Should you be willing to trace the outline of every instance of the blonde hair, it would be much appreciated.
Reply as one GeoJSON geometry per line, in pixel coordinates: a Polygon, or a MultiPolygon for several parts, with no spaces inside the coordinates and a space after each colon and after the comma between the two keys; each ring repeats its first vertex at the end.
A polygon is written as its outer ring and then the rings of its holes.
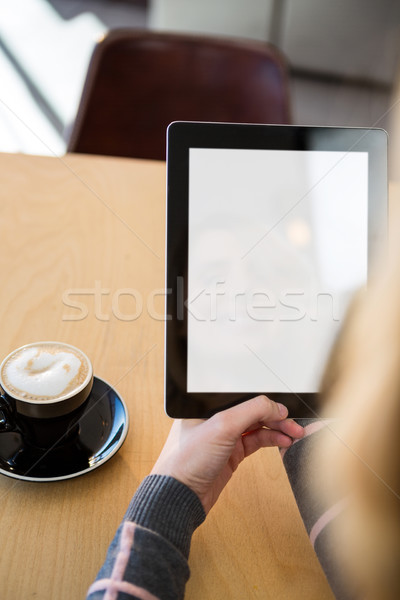
{"type": "Polygon", "coordinates": [[[321,394],[324,401],[324,416],[336,418],[328,426],[316,460],[319,473],[323,473],[324,481],[318,480],[316,493],[332,498],[340,495],[349,497],[349,503],[338,522],[336,530],[335,548],[340,556],[344,569],[360,591],[360,598],[379,600],[397,600],[400,596],[400,448],[398,436],[400,428],[400,226],[397,241],[389,255],[385,269],[376,279],[367,293],[361,292],[351,307],[346,325],[334,348],[321,388],[321,394]]]}
{"type": "Polygon", "coordinates": [[[388,253],[381,262],[380,272],[376,271],[372,285],[355,298],[342,332],[333,350],[321,387],[324,416],[337,418],[328,425],[315,465],[323,475],[315,491],[327,499],[345,495],[350,499],[337,524],[334,547],[345,572],[363,600],[397,600],[400,596],[400,445],[399,441],[400,419],[400,95],[400,71],[391,102],[393,108],[391,118],[392,139],[389,145],[390,179],[396,183],[389,189],[389,244],[388,253]]]}

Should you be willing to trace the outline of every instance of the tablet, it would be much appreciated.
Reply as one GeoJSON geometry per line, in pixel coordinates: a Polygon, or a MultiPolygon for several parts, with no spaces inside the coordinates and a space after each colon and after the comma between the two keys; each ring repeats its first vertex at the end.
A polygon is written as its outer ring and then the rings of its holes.
{"type": "Polygon", "coordinates": [[[206,418],[216,412],[261,393],[287,405],[291,417],[309,417],[318,415],[318,387],[330,351],[354,292],[366,284],[376,256],[386,236],[387,208],[387,134],[379,129],[175,122],[167,130],[166,310],[165,355],[165,410],[173,418],[206,418]]]}

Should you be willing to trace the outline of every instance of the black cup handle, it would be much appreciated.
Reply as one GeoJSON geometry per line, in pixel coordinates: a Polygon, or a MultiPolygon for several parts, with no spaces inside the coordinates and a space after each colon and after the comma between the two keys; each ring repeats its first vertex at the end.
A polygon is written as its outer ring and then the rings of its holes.
{"type": "Polygon", "coordinates": [[[10,431],[14,429],[14,419],[13,415],[14,411],[13,408],[8,399],[2,392],[0,395],[0,432],[10,431]]]}

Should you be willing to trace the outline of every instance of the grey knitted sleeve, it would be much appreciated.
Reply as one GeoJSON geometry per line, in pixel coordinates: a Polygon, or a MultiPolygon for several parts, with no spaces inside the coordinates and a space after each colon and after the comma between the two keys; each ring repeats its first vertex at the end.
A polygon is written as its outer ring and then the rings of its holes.
{"type": "Polygon", "coordinates": [[[190,574],[187,561],[189,554],[191,538],[194,531],[205,519],[205,512],[198,497],[187,487],[171,477],[152,475],[144,479],[134,496],[110,546],[104,563],[88,593],[87,600],[98,600],[108,598],[119,600],[137,599],[146,600],[178,600],[184,597],[185,586],[190,574]]]}
{"type": "Polygon", "coordinates": [[[313,455],[319,451],[320,436],[324,434],[325,427],[329,427],[329,420],[309,419],[296,419],[304,428],[304,437],[294,442],[289,449],[281,449],[281,455],[299,510],[312,545],[314,549],[332,590],[337,600],[353,600],[358,596],[355,590],[351,589],[350,583],[344,579],[343,573],[338,561],[338,553],[334,547],[332,531],[335,527],[335,522],[346,507],[346,498],[339,497],[331,499],[329,504],[317,496],[314,491],[318,483],[318,475],[314,469],[313,455]]]}

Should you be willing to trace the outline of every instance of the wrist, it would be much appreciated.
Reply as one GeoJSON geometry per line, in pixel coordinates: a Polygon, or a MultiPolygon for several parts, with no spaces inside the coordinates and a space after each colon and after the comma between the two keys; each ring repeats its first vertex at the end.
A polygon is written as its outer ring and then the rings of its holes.
{"type": "Polygon", "coordinates": [[[206,514],[199,498],[189,487],[171,476],[153,473],[144,479],[135,494],[128,508],[125,519],[133,521],[137,524],[154,531],[161,535],[176,547],[187,557],[189,552],[191,537],[195,529],[204,521],[206,514]]]}

